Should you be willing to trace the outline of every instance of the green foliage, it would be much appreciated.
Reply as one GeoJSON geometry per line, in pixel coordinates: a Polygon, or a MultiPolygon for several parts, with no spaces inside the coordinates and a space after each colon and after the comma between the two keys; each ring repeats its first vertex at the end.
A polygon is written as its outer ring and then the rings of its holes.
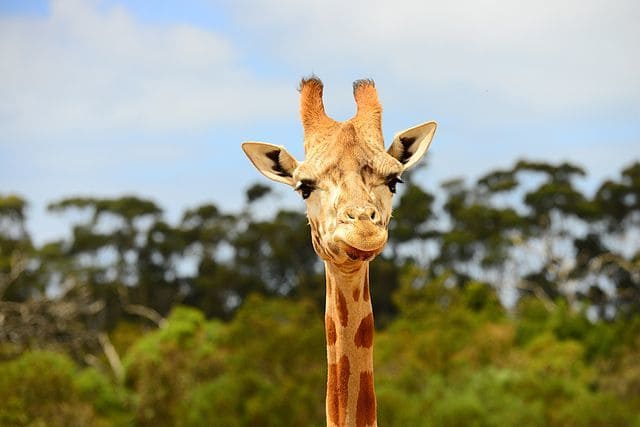
{"type": "Polygon", "coordinates": [[[485,177],[479,181],[479,188],[475,191],[466,190],[461,181],[448,183],[444,186],[448,193],[448,198],[444,205],[444,209],[452,220],[452,227],[440,234],[440,251],[435,264],[445,266],[459,273],[461,272],[460,265],[478,262],[482,268],[492,268],[503,264],[508,258],[514,236],[523,235],[528,231],[529,219],[519,214],[514,208],[493,206],[487,196],[487,190],[491,189],[493,193],[502,192],[502,187],[495,188],[487,183],[493,181],[485,177]]]}
{"type": "Polygon", "coordinates": [[[128,397],[127,392],[116,386],[96,370],[90,369],[79,370],[69,358],[63,355],[49,352],[29,352],[16,359],[0,364],[0,423],[4,426],[27,426],[40,425],[65,427],[70,426],[123,426],[130,425],[130,419],[127,412],[128,397]]]}
{"type": "MultiPolygon", "coordinates": [[[[473,282],[462,289],[448,286],[446,278],[426,283],[416,271],[402,274],[403,285],[395,295],[400,314],[376,336],[375,357],[379,423],[386,425],[437,426],[625,426],[637,424],[640,407],[640,317],[635,318],[631,330],[620,323],[591,323],[559,304],[550,312],[530,298],[513,314],[506,313],[489,287],[473,282]],[[593,341],[602,336],[613,336],[604,347],[589,351],[593,341]],[[536,328],[525,327],[539,322],[536,328]]],[[[119,387],[94,368],[78,369],[68,357],[52,353],[33,352],[0,364],[0,421],[1,425],[194,426],[271,426],[324,425],[325,349],[321,315],[312,302],[269,299],[255,295],[249,297],[230,322],[207,321],[200,311],[185,307],[174,308],[164,327],[141,337],[125,352],[126,388],[119,387]]]]}
{"type": "Polygon", "coordinates": [[[180,417],[189,426],[207,426],[213,420],[220,425],[253,425],[276,426],[321,425],[324,417],[324,335],[320,316],[310,302],[290,303],[251,296],[228,327],[218,350],[227,353],[226,368],[222,374],[201,384],[186,397],[180,417]],[[257,339],[262,336],[269,336],[268,340],[257,339]]]}
{"type": "Polygon", "coordinates": [[[545,426],[544,418],[543,405],[536,402],[528,402],[526,397],[517,392],[521,377],[518,373],[508,369],[498,370],[489,368],[470,374],[464,383],[457,382],[448,387],[441,387],[433,404],[428,425],[439,426],[459,426],[463,425],[476,426],[545,426]]]}
{"type": "Polygon", "coordinates": [[[502,170],[498,170],[489,173],[478,180],[478,186],[483,190],[489,193],[496,193],[508,191],[515,189],[519,183],[517,179],[515,171],[511,170],[504,171],[502,170]]]}
{"type": "MultiPolygon", "coordinates": [[[[624,378],[633,378],[626,382],[618,369],[610,370],[606,377],[601,369],[612,365],[592,363],[601,356],[587,353],[595,336],[617,333],[619,326],[605,323],[591,324],[579,313],[571,313],[562,303],[550,311],[535,299],[522,300],[514,317],[508,316],[485,287],[476,283],[460,289],[445,286],[446,277],[434,282],[423,283],[410,276],[409,281],[396,295],[401,315],[376,338],[376,382],[378,387],[379,423],[389,425],[444,426],[474,425],[479,426],[626,426],[638,421],[639,399],[629,399],[638,384],[639,366],[636,339],[619,336],[613,347],[625,349],[619,363],[624,366],[624,378]]],[[[612,352],[599,348],[599,354],[612,352]]]]}
{"type": "Polygon", "coordinates": [[[187,391],[193,387],[199,378],[217,375],[222,369],[222,354],[214,350],[223,326],[216,322],[206,322],[201,312],[185,307],[176,307],[168,319],[165,327],[140,339],[129,351],[125,359],[126,385],[137,393],[135,416],[138,426],[169,426],[173,424],[180,403],[187,391]]]}
{"type": "Polygon", "coordinates": [[[549,313],[543,302],[538,299],[530,297],[520,299],[516,308],[517,318],[517,322],[516,341],[518,345],[523,345],[531,341],[534,337],[543,333],[549,326],[549,313]]]}
{"type": "Polygon", "coordinates": [[[79,396],[82,401],[91,403],[96,413],[100,416],[106,419],[115,426],[124,426],[133,425],[133,418],[130,411],[132,404],[131,393],[123,387],[115,385],[111,379],[94,368],[86,368],[74,377],[74,382],[79,396]]]}
{"type": "Polygon", "coordinates": [[[394,221],[389,224],[391,242],[396,244],[406,242],[415,239],[419,239],[429,237],[430,233],[425,229],[425,225],[434,215],[432,206],[435,200],[434,196],[426,192],[420,187],[409,180],[393,213],[394,217],[394,221]]]}
{"type": "Polygon", "coordinates": [[[44,283],[39,279],[33,266],[36,260],[35,251],[25,226],[27,202],[22,198],[14,194],[4,195],[0,194],[0,300],[4,299],[16,301],[23,301],[30,297],[39,295],[44,289],[44,283]]]}
{"type": "Polygon", "coordinates": [[[15,221],[23,221],[25,218],[25,210],[27,206],[27,202],[22,198],[14,194],[3,196],[0,195],[0,216],[4,219],[15,221]]]}
{"type": "Polygon", "coordinates": [[[620,230],[625,224],[625,220],[631,219],[639,213],[640,209],[640,162],[636,162],[623,170],[621,174],[622,176],[619,182],[609,180],[602,184],[597,193],[595,199],[599,206],[606,214],[608,220],[608,224],[611,229],[620,230]]]}
{"type": "Polygon", "coordinates": [[[161,213],[162,211],[154,202],[133,196],[125,196],[120,198],[110,199],[101,199],[85,197],[66,198],[49,205],[49,210],[54,211],[59,211],[71,208],[82,209],[89,209],[92,213],[93,223],[97,222],[101,216],[110,214],[122,219],[126,225],[131,225],[135,219],[149,215],[156,215],[161,213]]]}
{"type": "Polygon", "coordinates": [[[262,425],[266,426],[309,425],[314,419],[319,426],[324,418],[324,400],[316,398],[324,394],[325,366],[322,318],[311,302],[294,303],[252,296],[248,299],[232,321],[227,324],[205,320],[200,312],[184,307],[174,309],[165,327],[142,338],[130,349],[125,360],[128,387],[136,391],[137,399],[135,410],[137,425],[146,426],[182,425],[191,426],[210,425],[213,419],[217,425],[262,425]]]}
{"type": "Polygon", "coordinates": [[[266,196],[272,191],[271,187],[259,183],[251,186],[246,192],[247,202],[252,203],[266,196]]]}

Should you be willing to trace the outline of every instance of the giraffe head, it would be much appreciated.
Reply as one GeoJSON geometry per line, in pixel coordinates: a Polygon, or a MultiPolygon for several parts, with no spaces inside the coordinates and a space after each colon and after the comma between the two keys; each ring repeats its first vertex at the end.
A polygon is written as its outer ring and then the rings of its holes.
{"type": "Polygon", "coordinates": [[[289,185],[295,189],[306,203],[314,250],[324,260],[338,265],[368,262],[382,251],[386,243],[388,225],[391,215],[392,197],[404,171],[415,165],[425,154],[432,140],[436,127],[436,122],[429,122],[404,130],[396,135],[388,150],[385,150],[381,127],[381,108],[373,80],[359,80],[353,83],[353,91],[357,107],[357,114],[347,121],[337,122],[326,115],[322,99],[323,85],[318,78],[313,77],[301,81],[301,115],[304,132],[305,160],[299,162],[281,146],[259,142],[245,142],[241,147],[258,170],[268,178],[289,185]]]}

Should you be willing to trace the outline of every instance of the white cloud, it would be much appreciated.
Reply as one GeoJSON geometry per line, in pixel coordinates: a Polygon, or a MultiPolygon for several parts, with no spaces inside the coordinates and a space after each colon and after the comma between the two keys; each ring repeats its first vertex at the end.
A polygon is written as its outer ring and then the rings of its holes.
{"type": "Polygon", "coordinates": [[[508,108],[515,106],[529,113],[554,115],[564,110],[621,107],[638,109],[640,98],[640,6],[637,1],[569,0],[501,1],[492,0],[436,1],[390,1],[378,0],[347,2],[336,0],[317,2],[252,0],[233,2],[239,21],[246,23],[246,27],[263,31],[262,43],[290,63],[305,69],[327,68],[339,73],[354,66],[383,75],[390,86],[400,84],[421,94],[442,95],[460,91],[474,93],[490,92],[492,98],[508,108]]]}
{"type": "Polygon", "coordinates": [[[51,15],[47,17],[0,17],[0,127],[4,136],[1,140],[58,135],[83,132],[130,130],[159,131],[203,128],[210,125],[239,120],[261,114],[268,118],[292,107],[280,102],[282,90],[290,91],[290,84],[283,87],[276,82],[263,82],[242,68],[234,47],[224,36],[185,25],[155,26],[137,22],[120,6],[101,11],[97,2],[79,0],[60,0],[51,2],[51,15]]]}
{"type": "MultiPolygon", "coordinates": [[[[59,0],[51,2],[51,17],[0,17],[0,127],[3,140],[83,131],[144,130],[158,131],[196,129],[233,121],[277,118],[294,111],[297,103],[291,77],[317,71],[326,80],[370,76],[377,77],[385,105],[411,107],[429,99],[465,121],[477,116],[498,115],[495,120],[510,119],[509,114],[535,119],[589,112],[594,116],[605,109],[640,112],[640,28],[635,21],[640,14],[640,3],[634,1],[568,0],[513,1],[469,0],[450,2],[398,0],[393,2],[378,0],[347,3],[336,0],[317,2],[258,0],[239,0],[229,4],[236,13],[236,26],[231,34],[216,33],[185,25],[152,25],[138,22],[123,7],[101,8],[97,1],[59,0]],[[285,65],[281,75],[288,80],[261,79],[244,64],[257,57],[285,65]],[[242,37],[251,51],[239,52],[229,37],[242,37]]],[[[341,86],[338,111],[351,114],[353,107],[341,86]]]]}

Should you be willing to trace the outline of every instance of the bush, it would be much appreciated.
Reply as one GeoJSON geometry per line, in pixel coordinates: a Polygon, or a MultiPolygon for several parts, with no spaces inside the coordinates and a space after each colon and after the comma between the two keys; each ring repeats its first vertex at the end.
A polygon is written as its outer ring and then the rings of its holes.
{"type": "Polygon", "coordinates": [[[173,426],[177,411],[187,392],[195,387],[198,382],[214,377],[222,371],[223,357],[217,344],[224,327],[220,322],[206,322],[202,313],[194,309],[183,307],[176,307],[168,318],[166,326],[143,337],[131,347],[124,361],[127,386],[136,392],[137,398],[135,410],[135,419],[139,426],[173,426]]]}
{"type": "Polygon", "coordinates": [[[0,426],[25,426],[29,425],[61,427],[80,426],[124,426],[128,424],[126,413],[126,398],[122,391],[113,387],[106,378],[94,369],[79,370],[69,357],[51,352],[35,351],[26,353],[14,360],[0,364],[0,426]]]}
{"type": "Polygon", "coordinates": [[[140,339],[130,350],[125,360],[127,385],[137,392],[136,421],[140,426],[167,426],[248,425],[275,426],[322,425],[324,421],[325,352],[322,320],[313,303],[306,301],[297,302],[274,300],[254,296],[247,299],[232,321],[227,324],[205,320],[201,312],[183,307],[175,309],[167,320],[167,326],[140,339]]]}
{"type": "MultiPolygon", "coordinates": [[[[375,374],[379,424],[393,426],[476,426],[559,427],[640,426],[640,343],[637,320],[630,319],[630,327],[618,322],[585,323],[583,314],[570,312],[560,304],[553,310],[547,310],[534,300],[523,301],[511,318],[495,305],[495,294],[471,283],[463,289],[446,287],[441,280],[421,287],[403,286],[397,296],[399,316],[375,336],[375,374]],[[605,337],[607,342],[598,347],[597,337],[605,337]]],[[[65,355],[38,350],[0,364],[0,426],[167,426],[190,427],[215,425],[228,426],[325,426],[326,355],[321,314],[312,302],[249,296],[230,322],[207,321],[200,311],[182,306],[172,310],[165,327],[132,340],[129,328],[122,342],[132,342],[124,359],[127,388],[117,385],[95,368],[80,369],[65,355]]]]}
{"type": "Polygon", "coordinates": [[[229,325],[221,343],[227,356],[225,373],[195,389],[187,396],[180,418],[189,426],[202,426],[214,424],[229,426],[275,426],[324,425],[325,407],[324,403],[326,370],[324,336],[322,318],[311,301],[294,302],[279,300],[270,300],[253,295],[245,302],[229,325]]]}

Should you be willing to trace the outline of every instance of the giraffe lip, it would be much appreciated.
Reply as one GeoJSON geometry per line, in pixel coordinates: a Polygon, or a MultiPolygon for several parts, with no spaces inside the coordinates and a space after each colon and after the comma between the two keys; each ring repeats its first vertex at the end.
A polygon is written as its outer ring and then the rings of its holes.
{"type": "Polygon", "coordinates": [[[335,230],[333,236],[333,241],[339,244],[347,253],[351,252],[351,255],[360,258],[363,256],[370,256],[379,253],[386,244],[387,237],[387,233],[386,229],[376,226],[356,227],[340,225],[335,230]]]}
{"type": "Polygon", "coordinates": [[[345,244],[344,250],[349,257],[353,260],[360,260],[364,261],[369,259],[376,255],[378,251],[376,250],[371,251],[367,251],[361,250],[347,244],[345,244]]]}

